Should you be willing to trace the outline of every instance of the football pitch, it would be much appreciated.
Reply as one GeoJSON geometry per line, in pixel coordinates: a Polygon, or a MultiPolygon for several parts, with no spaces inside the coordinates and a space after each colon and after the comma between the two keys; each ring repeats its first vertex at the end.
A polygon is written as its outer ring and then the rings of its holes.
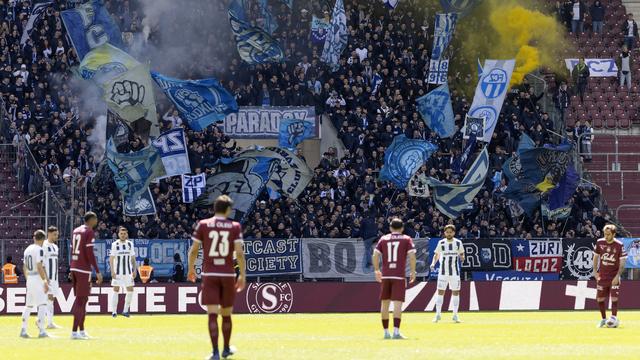
{"type": "MultiPolygon", "coordinates": [[[[372,313],[348,314],[310,314],[238,315],[234,316],[232,344],[239,349],[233,359],[447,359],[455,358],[470,359],[528,359],[555,358],[559,359],[614,358],[638,359],[640,355],[640,312],[621,311],[620,315],[621,325],[618,329],[596,328],[598,312],[499,312],[461,313],[462,325],[450,322],[450,313],[445,313],[440,324],[432,324],[433,313],[404,313],[401,329],[408,340],[383,340],[379,315],[372,313]]],[[[42,339],[19,339],[20,320],[18,316],[0,316],[0,345],[1,359],[204,359],[211,352],[205,315],[164,315],[121,317],[114,319],[104,315],[87,315],[87,331],[94,339],[87,341],[73,341],[69,339],[72,318],[68,316],[56,316],[57,322],[63,329],[49,331],[56,338],[42,339]]],[[[37,335],[34,316],[30,317],[29,332],[32,336],[37,335]]]]}

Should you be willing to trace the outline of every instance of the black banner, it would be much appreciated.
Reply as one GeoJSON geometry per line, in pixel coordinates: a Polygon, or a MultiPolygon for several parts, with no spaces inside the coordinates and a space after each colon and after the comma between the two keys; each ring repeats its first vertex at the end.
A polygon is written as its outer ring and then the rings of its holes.
{"type": "Polygon", "coordinates": [[[465,252],[465,259],[462,263],[462,267],[463,271],[489,271],[512,270],[512,255],[510,241],[498,239],[479,239],[475,240],[469,239],[463,240],[465,252]]]}
{"type": "Polygon", "coordinates": [[[592,278],[593,266],[593,250],[597,239],[585,238],[581,238],[579,239],[563,239],[563,246],[564,266],[562,270],[562,279],[567,280],[588,280],[592,278]]]}

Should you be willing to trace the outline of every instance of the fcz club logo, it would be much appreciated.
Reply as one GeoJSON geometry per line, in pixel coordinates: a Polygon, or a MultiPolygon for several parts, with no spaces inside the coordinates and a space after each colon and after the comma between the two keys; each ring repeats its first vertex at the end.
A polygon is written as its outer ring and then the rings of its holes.
{"type": "Polygon", "coordinates": [[[290,285],[286,283],[252,283],[248,285],[246,293],[246,302],[250,313],[286,313],[290,312],[293,302],[293,291],[290,285]]]}

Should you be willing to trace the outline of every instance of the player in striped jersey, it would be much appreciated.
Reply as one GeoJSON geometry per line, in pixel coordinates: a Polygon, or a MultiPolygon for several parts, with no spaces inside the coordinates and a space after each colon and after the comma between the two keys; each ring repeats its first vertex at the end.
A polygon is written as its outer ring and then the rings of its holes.
{"type": "Polygon", "coordinates": [[[445,226],[444,230],[445,238],[439,241],[437,245],[431,266],[432,272],[435,268],[435,263],[440,262],[437,284],[438,293],[436,301],[436,315],[433,321],[438,322],[441,318],[441,311],[446,290],[448,285],[452,293],[453,321],[459,323],[460,321],[458,315],[460,286],[461,285],[459,261],[464,261],[464,248],[462,242],[458,239],[454,237],[456,229],[454,225],[449,224],[445,226]]]}
{"type": "Polygon", "coordinates": [[[49,282],[48,300],[46,312],[48,324],[47,329],[57,329],[61,328],[53,322],[54,308],[54,302],[59,291],[58,272],[59,251],[57,243],[59,234],[58,229],[54,226],[50,226],[47,230],[47,240],[43,243],[44,255],[44,266],[49,282]]]}
{"type": "Polygon", "coordinates": [[[112,299],[112,315],[115,319],[117,312],[120,288],[126,288],[125,302],[122,315],[126,317],[130,316],[129,311],[130,305],[133,295],[134,280],[137,270],[135,249],[132,241],[128,240],[128,230],[123,226],[118,227],[118,240],[112,243],[110,255],[110,262],[112,279],[111,284],[113,288],[112,299]]]}

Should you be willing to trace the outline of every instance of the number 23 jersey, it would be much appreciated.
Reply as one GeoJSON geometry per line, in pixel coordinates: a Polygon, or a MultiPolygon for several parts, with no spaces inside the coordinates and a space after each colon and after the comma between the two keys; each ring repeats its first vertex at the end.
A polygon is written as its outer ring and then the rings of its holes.
{"type": "Polygon", "coordinates": [[[203,254],[202,276],[212,276],[235,277],[234,263],[233,259],[235,243],[243,243],[242,229],[240,223],[227,219],[216,216],[199,221],[193,233],[192,240],[202,244],[203,254]]]}

